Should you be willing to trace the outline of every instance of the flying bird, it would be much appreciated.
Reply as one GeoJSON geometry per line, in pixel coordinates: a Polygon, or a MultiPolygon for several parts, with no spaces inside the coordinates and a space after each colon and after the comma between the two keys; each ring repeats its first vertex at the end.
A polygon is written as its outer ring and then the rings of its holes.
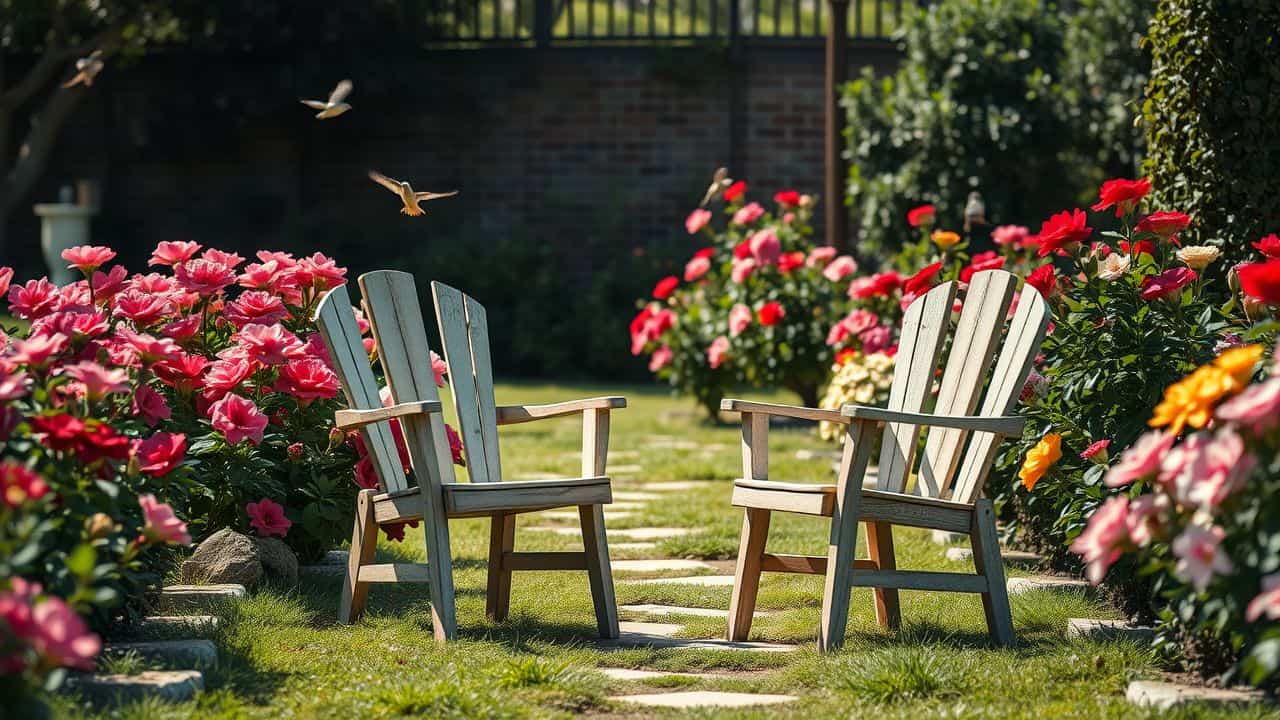
{"type": "Polygon", "coordinates": [[[351,109],[350,105],[344,101],[354,87],[350,80],[344,79],[337,84],[327,101],[309,100],[300,100],[304,105],[320,111],[315,117],[319,119],[328,119],[336,117],[351,109]]]}
{"type": "Polygon", "coordinates": [[[95,50],[88,56],[77,60],[75,64],[77,73],[62,85],[63,88],[69,88],[82,84],[87,87],[91,87],[96,77],[104,68],[104,63],[101,58],[102,50],[95,50]]]}
{"type": "Polygon", "coordinates": [[[711,202],[715,195],[732,184],[732,179],[728,177],[728,168],[720,167],[714,174],[713,179],[699,207],[704,207],[711,202]]]}
{"type": "Polygon", "coordinates": [[[368,174],[369,178],[396,194],[400,198],[404,205],[401,209],[401,213],[411,216],[422,216],[424,212],[420,205],[420,201],[427,201],[454,196],[458,194],[457,190],[443,193],[423,192],[415,192],[408,182],[395,180],[372,170],[368,174]]]}

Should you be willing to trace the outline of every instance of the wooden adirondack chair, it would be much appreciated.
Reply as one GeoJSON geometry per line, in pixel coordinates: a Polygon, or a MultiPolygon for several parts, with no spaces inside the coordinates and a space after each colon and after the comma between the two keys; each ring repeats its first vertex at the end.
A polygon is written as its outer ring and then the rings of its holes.
{"type": "Polygon", "coordinates": [[[735,483],[732,504],[746,508],[729,618],[728,639],[738,641],[748,639],[762,571],[826,575],[818,648],[832,651],[843,644],[852,587],[874,587],[876,619],[882,627],[895,629],[900,625],[899,589],[981,593],[989,632],[998,644],[1012,644],[1014,634],[991,501],[981,497],[982,487],[1002,438],[1021,434],[1023,419],[1010,416],[1050,321],[1048,307],[1038,292],[1027,287],[1005,328],[1017,279],[1003,269],[975,273],[969,285],[932,413],[924,412],[932,394],[939,357],[948,333],[957,283],[943,283],[912,303],[905,314],[888,408],[847,405],[838,411],[724,399],[721,409],[741,412],[744,477],[735,483]],[[769,481],[767,439],[770,415],[828,421],[848,426],[835,485],[769,481]],[[903,525],[969,534],[977,574],[896,570],[891,526],[903,525]],[[771,517],[774,510],[832,518],[827,557],[768,554],[764,551],[771,517]],[[863,489],[875,435],[883,430],[876,489],[863,489]],[[855,559],[858,522],[866,523],[869,559],[855,559]],[[929,427],[913,488],[909,486],[921,427],[929,427]],[[979,411],[974,414],[985,386],[986,392],[979,411]]]}
{"type": "Polygon", "coordinates": [[[619,629],[601,505],[612,502],[611,483],[605,475],[610,410],[625,407],[624,397],[605,397],[546,405],[495,406],[484,309],[475,301],[446,286],[434,285],[447,363],[471,480],[468,484],[456,482],[417,291],[412,275],[389,270],[363,274],[358,280],[393,404],[385,408],[361,341],[346,286],[332,289],[317,307],[317,321],[350,406],[336,414],[335,424],[342,429],[359,428],[380,481],[379,489],[359,492],[349,564],[339,614],[340,622],[353,622],[363,612],[370,582],[427,582],[430,589],[435,637],[440,642],[457,636],[448,522],[449,518],[492,517],[487,613],[496,620],[504,619],[508,611],[512,570],[588,570],[599,632],[602,637],[617,638],[619,629]],[[583,478],[502,483],[496,425],[579,414],[584,418],[583,478]],[[515,514],[577,505],[583,523],[584,552],[513,552],[515,514]],[[417,520],[424,522],[428,559],[426,564],[372,564],[378,529],[382,524],[417,520]],[[400,464],[388,421],[394,417],[401,423],[417,485],[409,486],[400,464]]]}

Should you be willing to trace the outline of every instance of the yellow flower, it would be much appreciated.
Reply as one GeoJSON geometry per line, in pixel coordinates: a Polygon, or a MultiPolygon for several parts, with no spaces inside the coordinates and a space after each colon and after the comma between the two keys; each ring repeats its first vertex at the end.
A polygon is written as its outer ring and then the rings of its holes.
{"type": "Polygon", "coordinates": [[[1220,250],[1213,246],[1186,246],[1176,252],[1176,257],[1192,269],[1198,271],[1202,270],[1217,259],[1220,255],[1220,250]]]}
{"type": "Polygon", "coordinates": [[[1262,355],[1263,349],[1261,345],[1249,345],[1230,349],[1221,354],[1213,363],[1202,366],[1181,380],[1167,387],[1162,402],[1156,408],[1148,424],[1152,427],[1168,426],[1171,433],[1178,434],[1187,426],[1199,429],[1207,424],[1217,403],[1225,397],[1239,392],[1250,383],[1255,366],[1262,355]]]}
{"type": "Polygon", "coordinates": [[[1048,433],[1027,454],[1018,475],[1027,491],[1031,491],[1048,470],[1061,459],[1061,435],[1057,433],[1048,433]]]}
{"type": "Polygon", "coordinates": [[[943,250],[947,250],[959,242],[961,238],[957,233],[951,231],[937,230],[932,233],[931,238],[934,243],[943,250]]]}

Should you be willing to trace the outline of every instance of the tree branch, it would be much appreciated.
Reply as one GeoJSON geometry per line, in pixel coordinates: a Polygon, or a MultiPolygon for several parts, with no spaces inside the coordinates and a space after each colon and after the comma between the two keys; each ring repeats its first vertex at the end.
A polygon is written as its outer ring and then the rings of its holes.
{"type": "Polygon", "coordinates": [[[68,61],[86,55],[96,49],[101,49],[104,61],[118,50],[125,28],[129,23],[129,19],[123,19],[117,23],[99,33],[89,41],[76,47],[61,48],[52,32],[45,52],[24,78],[13,87],[0,93],[0,110],[17,108],[55,79],[68,61]]]}
{"type": "Polygon", "coordinates": [[[33,117],[30,130],[25,138],[10,172],[0,183],[0,218],[5,218],[27,193],[43,171],[60,129],[85,94],[71,89],[59,88],[46,104],[39,116],[33,117]]]}

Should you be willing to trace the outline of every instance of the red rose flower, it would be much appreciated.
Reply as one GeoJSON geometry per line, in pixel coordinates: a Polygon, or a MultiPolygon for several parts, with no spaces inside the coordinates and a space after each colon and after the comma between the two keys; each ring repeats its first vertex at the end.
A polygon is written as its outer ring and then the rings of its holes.
{"type": "Polygon", "coordinates": [[[102,458],[107,458],[119,460],[126,458],[129,452],[130,442],[128,438],[117,433],[111,426],[104,423],[95,422],[86,426],[86,431],[82,433],[77,451],[82,462],[86,464],[92,463],[102,458]]]}
{"type": "Polygon", "coordinates": [[[762,306],[758,312],[759,321],[762,325],[767,327],[775,325],[785,316],[785,310],[777,301],[769,301],[762,306]]]}
{"type": "Polygon", "coordinates": [[[1118,242],[1122,252],[1136,258],[1144,253],[1154,257],[1155,253],[1155,247],[1154,243],[1148,240],[1142,240],[1132,244],[1126,241],[1122,240],[1118,242]]]}
{"type": "Polygon", "coordinates": [[[54,450],[63,451],[71,449],[77,446],[86,427],[84,421],[76,417],[66,414],[33,417],[30,421],[34,435],[40,438],[42,444],[54,450]]]}
{"type": "Polygon", "coordinates": [[[927,266],[903,282],[904,295],[917,295],[925,291],[931,287],[933,278],[940,272],[943,266],[943,262],[936,262],[927,266]]]}
{"type": "Polygon", "coordinates": [[[915,227],[928,226],[932,224],[936,216],[936,207],[930,203],[913,208],[907,212],[907,220],[910,226],[915,227]]]}
{"type": "Polygon", "coordinates": [[[187,447],[185,434],[177,433],[159,432],[144,440],[134,441],[131,453],[139,471],[152,477],[160,477],[168,474],[183,461],[187,447]]]}
{"type": "Polygon", "coordinates": [[[1148,300],[1164,299],[1172,297],[1198,277],[1196,272],[1186,267],[1177,267],[1165,271],[1157,275],[1145,277],[1142,281],[1140,294],[1143,299],[1148,300]]]}
{"type": "Polygon", "coordinates": [[[250,519],[250,524],[258,534],[264,537],[276,535],[284,538],[293,523],[286,517],[282,506],[267,498],[263,498],[256,503],[247,503],[245,507],[246,513],[250,519]]]}
{"type": "Polygon", "coordinates": [[[731,184],[723,193],[723,200],[727,203],[733,202],[743,196],[747,189],[747,185],[745,181],[738,181],[731,184]]]}
{"type": "Polygon", "coordinates": [[[715,252],[715,248],[709,247],[698,250],[694,255],[693,258],[705,258],[709,259],[712,258],[715,252]]]}
{"type": "Polygon", "coordinates": [[[175,267],[174,276],[183,287],[202,296],[208,296],[216,293],[235,282],[237,276],[233,269],[224,264],[201,258],[181,263],[175,267]]]}
{"type": "Polygon", "coordinates": [[[1260,239],[1259,241],[1252,243],[1252,246],[1264,255],[1270,258],[1280,258],[1280,237],[1275,232],[1260,239]]]}
{"type": "Polygon", "coordinates": [[[733,258],[740,260],[745,259],[751,256],[750,240],[743,240],[734,247],[733,252],[733,258]]]}
{"type": "Polygon", "coordinates": [[[1120,178],[1106,181],[1100,188],[1099,197],[1099,202],[1092,206],[1092,210],[1101,211],[1114,206],[1116,217],[1121,217],[1126,213],[1132,211],[1138,203],[1149,191],[1151,187],[1151,181],[1147,178],[1132,180],[1120,178]]]}
{"type": "Polygon", "coordinates": [[[288,393],[305,405],[315,399],[328,399],[336,397],[339,387],[339,382],[335,373],[321,360],[314,358],[291,360],[281,369],[276,386],[276,390],[288,393]]]}
{"type": "Polygon", "coordinates": [[[38,500],[49,492],[49,487],[43,478],[33,471],[11,460],[6,460],[0,467],[0,499],[6,507],[15,508],[30,500],[38,500]]]}
{"type": "Polygon", "coordinates": [[[849,287],[848,294],[851,299],[862,299],[886,296],[899,288],[902,284],[902,279],[896,271],[887,271],[870,276],[858,278],[852,281],[849,287]]]}
{"type": "Polygon", "coordinates": [[[785,207],[792,208],[800,206],[800,195],[798,191],[790,190],[784,191],[780,191],[774,195],[775,202],[785,207]]]}
{"type": "Polygon", "coordinates": [[[1005,262],[1005,258],[1000,256],[994,251],[988,251],[974,256],[970,264],[961,270],[959,278],[962,282],[968,283],[974,274],[983,271],[1003,268],[1005,262]]]}
{"type": "Polygon", "coordinates": [[[1238,265],[1236,269],[1243,293],[1248,296],[1269,305],[1280,305],[1280,259],[1273,259],[1263,262],[1238,265]]]}
{"type": "Polygon", "coordinates": [[[1156,234],[1165,239],[1172,239],[1182,230],[1189,226],[1190,220],[1189,216],[1184,213],[1173,211],[1159,211],[1150,214],[1143,218],[1135,227],[1135,232],[1148,232],[1156,234]]]}
{"type": "Polygon", "coordinates": [[[679,285],[680,280],[675,276],[667,276],[658,282],[653,290],[653,297],[660,300],[667,299],[679,285]]]}
{"type": "Polygon", "coordinates": [[[1038,256],[1043,257],[1073,244],[1082,242],[1091,236],[1092,229],[1086,225],[1087,219],[1086,214],[1081,209],[1068,210],[1054,215],[1042,223],[1039,235],[1039,246],[1038,256]]]}
{"type": "Polygon", "coordinates": [[[1052,296],[1057,286],[1057,279],[1055,269],[1051,263],[1040,266],[1032,271],[1026,278],[1026,285],[1036,289],[1046,299],[1052,296]]]}
{"type": "Polygon", "coordinates": [[[788,273],[804,265],[806,256],[804,252],[798,251],[781,255],[778,261],[778,268],[780,272],[788,273]]]}

